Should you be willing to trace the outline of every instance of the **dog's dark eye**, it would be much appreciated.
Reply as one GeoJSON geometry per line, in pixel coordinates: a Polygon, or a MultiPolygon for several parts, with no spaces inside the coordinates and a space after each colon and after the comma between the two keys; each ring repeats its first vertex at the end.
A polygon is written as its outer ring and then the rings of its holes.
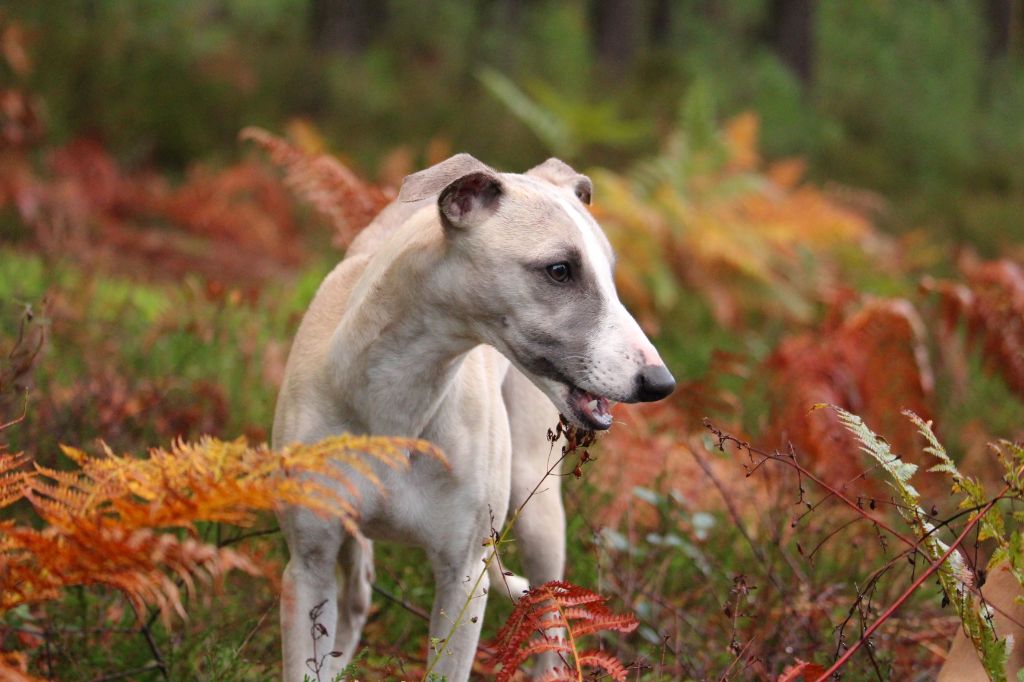
{"type": "Polygon", "coordinates": [[[554,281],[560,283],[566,283],[571,277],[571,270],[569,264],[566,262],[561,262],[547,266],[546,271],[549,277],[554,281]]]}

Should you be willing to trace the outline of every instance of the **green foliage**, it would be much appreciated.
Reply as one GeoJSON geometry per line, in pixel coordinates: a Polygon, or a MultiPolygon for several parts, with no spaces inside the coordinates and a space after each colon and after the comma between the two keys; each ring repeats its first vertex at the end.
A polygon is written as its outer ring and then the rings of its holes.
{"type": "MultiPolygon", "coordinates": [[[[938,569],[937,574],[946,596],[953,605],[990,679],[997,682],[1006,680],[1005,669],[1013,644],[1012,636],[1000,638],[993,625],[993,614],[986,604],[977,605],[970,587],[973,583],[973,577],[960,552],[955,549],[938,569]]],[[[938,530],[921,507],[921,496],[909,481],[918,467],[904,461],[892,451],[888,443],[868,428],[860,418],[838,407],[832,406],[842,422],[860,441],[863,451],[875,459],[890,476],[890,484],[896,491],[900,502],[899,513],[921,539],[919,545],[931,562],[938,561],[950,548],[938,538],[938,530]]],[[[980,483],[961,474],[936,437],[930,425],[911,413],[906,413],[928,443],[924,451],[939,460],[929,471],[944,473],[952,478],[952,493],[963,495],[960,508],[977,510],[987,505],[988,500],[980,483]]],[[[979,540],[996,539],[998,546],[990,562],[990,566],[1008,562],[1023,585],[1024,574],[1019,571],[1021,545],[1018,531],[1006,537],[1002,516],[995,510],[990,510],[980,521],[979,540]]],[[[1008,476],[1013,476],[1017,466],[1017,462],[1009,462],[1007,468],[1008,476]]],[[[1024,453],[1017,447],[1017,457],[1024,453]]]]}
{"type": "Polygon", "coordinates": [[[122,154],[135,158],[152,156],[165,163],[181,165],[201,155],[230,147],[237,131],[246,124],[279,119],[288,112],[286,102],[298,100],[297,75],[304,67],[294,59],[294,44],[301,36],[305,3],[301,0],[266,0],[256,3],[234,1],[212,4],[198,0],[146,3],[76,0],[43,3],[15,0],[8,11],[35,26],[45,27],[34,46],[37,64],[31,83],[44,97],[59,139],[87,132],[105,138],[122,154]]]}
{"type": "Polygon", "coordinates": [[[540,138],[547,148],[556,155],[570,160],[578,158],[582,151],[592,146],[602,146],[628,148],[648,135],[643,122],[623,121],[614,100],[597,103],[567,98],[560,92],[542,83],[534,83],[529,94],[520,89],[513,81],[494,69],[486,68],[478,72],[478,77],[488,90],[540,138]]]}
{"type": "Polygon", "coordinates": [[[976,115],[983,78],[981,53],[982,27],[976,4],[965,0],[941,4],[920,0],[892,3],[852,3],[831,0],[821,3],[818,25],[820,32],[820,83],[816,93],[826,114],[843,122],[844,141],[827,152],[836,155],[854,154],[851,171],[857,168],[892,187],[918,181],[933,186],[959,174],[971,160],[974,145],[971,132],[976,115]]]}
{"type": "Polygon", "coordinates": [[[420,150],[431,140],[446,140],[499,166],[523,167],[547,148],[590,163],[616,161],[650,150],[656,136],[676,119],[682,96],[703,82],[727,116],[752,108],[762,120],[765,153],[771,156],[798,154],[810,158],[814,174],[900,194],[899,220],[930,223],[953,239],[979,240],[984,247],[1016,241],[1024,174],[1018,161],[1024,149],[1019,113],[1024,105],[1024,77],[1020,54],[990,55],[988,18],[981,4],[971,1],[819,2],[815,9],[813,79],[805,86],[779,58],[770,36],[773,5],[766,0],[722,0],[710,8],[696,2],[670,3],[670,20],[654,39],[653,2],[637,3],[636,55],[622,65],[597,59],[590,3],[547,0],[476,5],[448,0],[429,3],[389,3],[365,44],[321,51],[313,42],[312,4],[307,0],[127,3],[110,0],[11,1],[4,9],[31,31],[35,66],[27,80],[47,103],[47,122],[61,141],[82,134],[97,135],[126,158],[181,168],[193,157],[235,156],[234,132],[253,124],[280,131],[293,117],[313,118],[329,140],[370,168],[398,143],[420,150]],[[541,110],[526,104],[519,86],[541,110]]]}
{"type": "Polygon", "coordinates": [[[27,416],[23,428],[10,434],[13,448],[30,445],[47,463],[65,434],[81,429],[105,440],[116,449],[140,449],[168,439],[185,424],[183,435],[200,436],[189,428],[207,428],[212,434],[264,433],[271,421],[276,388],[270,379],[283,365],[289,335],[324,274],[326,264],[271,286],[263,294],[274,306],[254,305],[231,295],[210,299],[204,280],[190,275],[178,284],[139,281],[121,277],[87,272],[68,260],[48,265],[38,256],[5,248],[0,253],[0,339],[9,349],[18,333],[19,312],[24,305],[30,306],[47,339],[33,375],[41,399],[27,416]],[[193,414],[197,383],[209,387],[211,403],[201,403],[205,412],[193,414]],[[144,391],[154,391],[156,414],[131,401],[144,391]],[[167,418],[179,410],[185,417],[161,427],[157,417],[167,418]],[[232,407],[218,416],[216,407],[221,397],[232,407]],[[103,392],[102,402],[91,398],[93,390],[103,392]]]}

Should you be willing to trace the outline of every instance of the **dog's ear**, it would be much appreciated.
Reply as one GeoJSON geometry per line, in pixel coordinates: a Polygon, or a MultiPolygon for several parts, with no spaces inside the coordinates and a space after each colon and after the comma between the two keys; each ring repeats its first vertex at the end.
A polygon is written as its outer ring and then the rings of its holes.
{"type": "Polygon", "coordinates": [[[436,165],[408,176],[404,179],[399,195],[399,202],[412,202],[438,195],[438,205],[442,219],[447,226],[463,228],[475,224],[492,212],[502,192],[502,185],[497,172],[469,154],[460,153],[436,165]]]}
{"type": "Polygon", "coordinates": [[[475,226],[491,215],[497,207],[498,201],[503,191],[501,182],[495,173],[487,171],[476,171],[458,178],[443,189],[438,199],[438,207],[445,227],[466,228],[475,226]]]}
{"type": "Polygon", "coordinates": [[[469,154],[465,153],[460,153],[430,167],[407,176],[404,179],[398,196],[399,202],[415,202],[438,194],[455,180],[475,172],[487,172],[497,175],[496,171],[469,154]]]}
{"type": "Polygon", "coordinates": [[[527,175],[538,177],[555,185],[571,188],[581,202],[588,205],[591,203],[593,189],[591,179],[587,176],[579,173],[567,164],[559,159],[555,158],[551,158],[527,171],[527,175]]]}

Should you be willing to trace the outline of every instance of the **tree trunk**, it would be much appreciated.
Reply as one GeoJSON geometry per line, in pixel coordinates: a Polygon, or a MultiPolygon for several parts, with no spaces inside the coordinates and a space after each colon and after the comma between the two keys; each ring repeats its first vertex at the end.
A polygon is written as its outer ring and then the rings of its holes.
{"type": "Polygon", "coordinates": [[[988,26],[988,55],[990,59],[998,58],[1007,54],[1010,50],[1013,34],[1014,12],[1016,2],[1012,0],[987,0],[986,15],[988,26]]]}
{"type": "Polygon", "coordinates": [[[637,33],[640,9],[639,4],[633,0],[594,0],[591,9],[593,38],[598,57],[602,62],[618,71],[625,70],[631,64],[637,50],[637,33]]]}
{"type": "Polygon", "coordinates": [[[782,60],[797,76],[805,86],[809,86],[813,79],[814,55],[814,38],[813,25],[815,0],[772,0],[770,9],[771,39],[775,49],[782,60]]]}
{"type": "Polygon", "coordinates": [[[310,36],[313,47],[320,52],[343,52],[349,54],[358,54],[365,50],[383,26],[386,18],[386,0],[311,0],[309,17],[310,21],[310,36]]]}
{"type": "Polygon", "coordinates": [[[672,0],[654,0],[653,6],[649,22],[649,32],[651,43],[659,47],[665,46],[668,42],[671,36],[672,14],[672,0]]]}

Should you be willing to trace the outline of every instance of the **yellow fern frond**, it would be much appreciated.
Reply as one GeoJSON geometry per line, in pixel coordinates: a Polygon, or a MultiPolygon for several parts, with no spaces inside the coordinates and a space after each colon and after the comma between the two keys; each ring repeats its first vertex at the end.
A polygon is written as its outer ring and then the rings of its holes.
{"type": "Polygon", "coordinates": [[[100,458],[66,446],[63,451],[81,467],[77,472],[60,472],[37,466],[38,475],[29,482],[30,497],[41,517],[52,525],[67,528],[83,517],[113,518],[121,528],[188,527],[197,520],[244,524],[251,522],[254,512],[272,510],[284,505],[302,505],[324,515],[336,516],[351,530],[355,530],[355,514],[350,500],[357,492],[350,478],[355,473],[378,486],[377,467],[396,468],[407,465],[410,453],[420,453],[443,460],[443,454],[426,442],[410,439],[341,435],[310,445],[292,445],[275,452],[264,446],[250,447],[243,438],[229,442],[206,437],[195,443],[176,442],[168,449],[153,449],[146,458],[108,453],[100,458]]]}

